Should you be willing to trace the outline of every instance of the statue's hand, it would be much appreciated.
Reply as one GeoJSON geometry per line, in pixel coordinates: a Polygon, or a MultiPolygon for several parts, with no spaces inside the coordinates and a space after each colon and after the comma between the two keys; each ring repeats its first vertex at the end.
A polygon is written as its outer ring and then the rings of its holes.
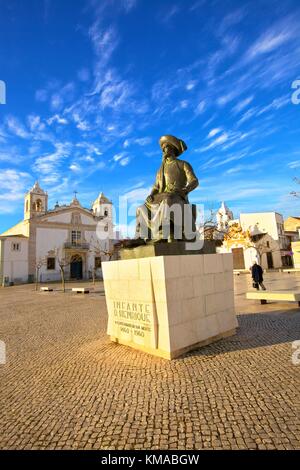
{"type": "Polygon", "coordinates": [[[153,202],[154,198],[152,195],[150,195],[146,198],[146,202],[151,204],[153,202]]]}

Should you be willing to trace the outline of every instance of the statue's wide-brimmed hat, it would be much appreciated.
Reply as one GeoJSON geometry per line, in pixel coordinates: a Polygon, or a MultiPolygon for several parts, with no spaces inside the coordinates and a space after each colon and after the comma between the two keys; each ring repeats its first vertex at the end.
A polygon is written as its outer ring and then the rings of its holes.
{"type": "Polygon", "coordinates": [[[183,140],[179,139],[174,136],[170,135],[165,135],[160,138],[159,143],[161,148],[166,143],[167,143],[173,146],[177,150],[178,154],[178,156],[182,154],[186,149],[187,151],[187,146],[183,140]]]}

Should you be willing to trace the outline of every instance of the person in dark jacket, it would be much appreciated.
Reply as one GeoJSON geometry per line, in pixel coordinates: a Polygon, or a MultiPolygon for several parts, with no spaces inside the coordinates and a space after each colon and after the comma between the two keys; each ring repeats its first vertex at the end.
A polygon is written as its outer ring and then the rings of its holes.
{"type": "Polygon", "coordinates": [[[251,270],[251,271],[253,282],[256,286],[255,286],[257,290],[259,290],[259,286],[263,289],[261,290],[266,290],[266,288],[263,283],[263,270],[261,266],[255,262],[252,267],[251,270]]]}

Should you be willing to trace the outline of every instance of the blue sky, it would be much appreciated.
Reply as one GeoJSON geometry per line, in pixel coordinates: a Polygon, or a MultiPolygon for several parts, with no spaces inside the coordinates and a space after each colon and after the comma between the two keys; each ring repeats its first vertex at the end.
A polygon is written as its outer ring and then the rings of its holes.
{"type": "Polygon", "coordinates": [[[291,103],[292,82],[300,77],[300,6],[298,1],[258,0],[254,1],[184,0],[0,0],[0,80],[5,81],[7,89],[6,104],[0,106],[0,233],[23,218],[23,195],[37,179],[49,195],[50,208],[56,202],[69,203],[76,189],[81,203],[88,208],[101,190],[117,205],[119,195],[129,194],[129,201],[141,202],[148,193],[161,160],[158,138],[164,134],[173,134],[184,139],[189,147],[183,158],[191,162],[200,181],[200,187],[190,195],[192,201],[204,204],[206,209],[216,209],[224,199],[236,216],[241,212],[277,210],[285,215],[299,215],[299,202],[288,194],[298,188],[292,179],[300,174],[300,151],[299,140],[300,106],[291,103]]]}

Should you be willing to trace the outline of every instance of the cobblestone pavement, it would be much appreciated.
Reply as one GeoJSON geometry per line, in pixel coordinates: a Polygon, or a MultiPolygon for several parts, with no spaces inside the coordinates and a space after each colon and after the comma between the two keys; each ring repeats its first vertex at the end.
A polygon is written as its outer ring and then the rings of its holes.
{"type": "MultiPolygon", "coordinates": [[[[258,449],[300,449],[299,395],[300,383],[300,366],[292,365],[292,341],[300,339],[300,311],[295,304],[274,303],[263,306],[254,301],[246,301],[243,294],[252,283],[247,274],[235,278],[236,290],[236,306],[240,328],[237,335],[193,352],[180,359],[169,362],[110,342],[105,333],[107,315],[102,286],[98,284],[96,292],[85,296],[60,292],[46,293],[34,292],[32,285],[0,289],[0,339],[7,343],[7,365],[0,365],[0,449],[258,449]]],[[[276,288],[300,287],[300,275],[275,273],[266,275],[266,286],[276,288]]]]}

